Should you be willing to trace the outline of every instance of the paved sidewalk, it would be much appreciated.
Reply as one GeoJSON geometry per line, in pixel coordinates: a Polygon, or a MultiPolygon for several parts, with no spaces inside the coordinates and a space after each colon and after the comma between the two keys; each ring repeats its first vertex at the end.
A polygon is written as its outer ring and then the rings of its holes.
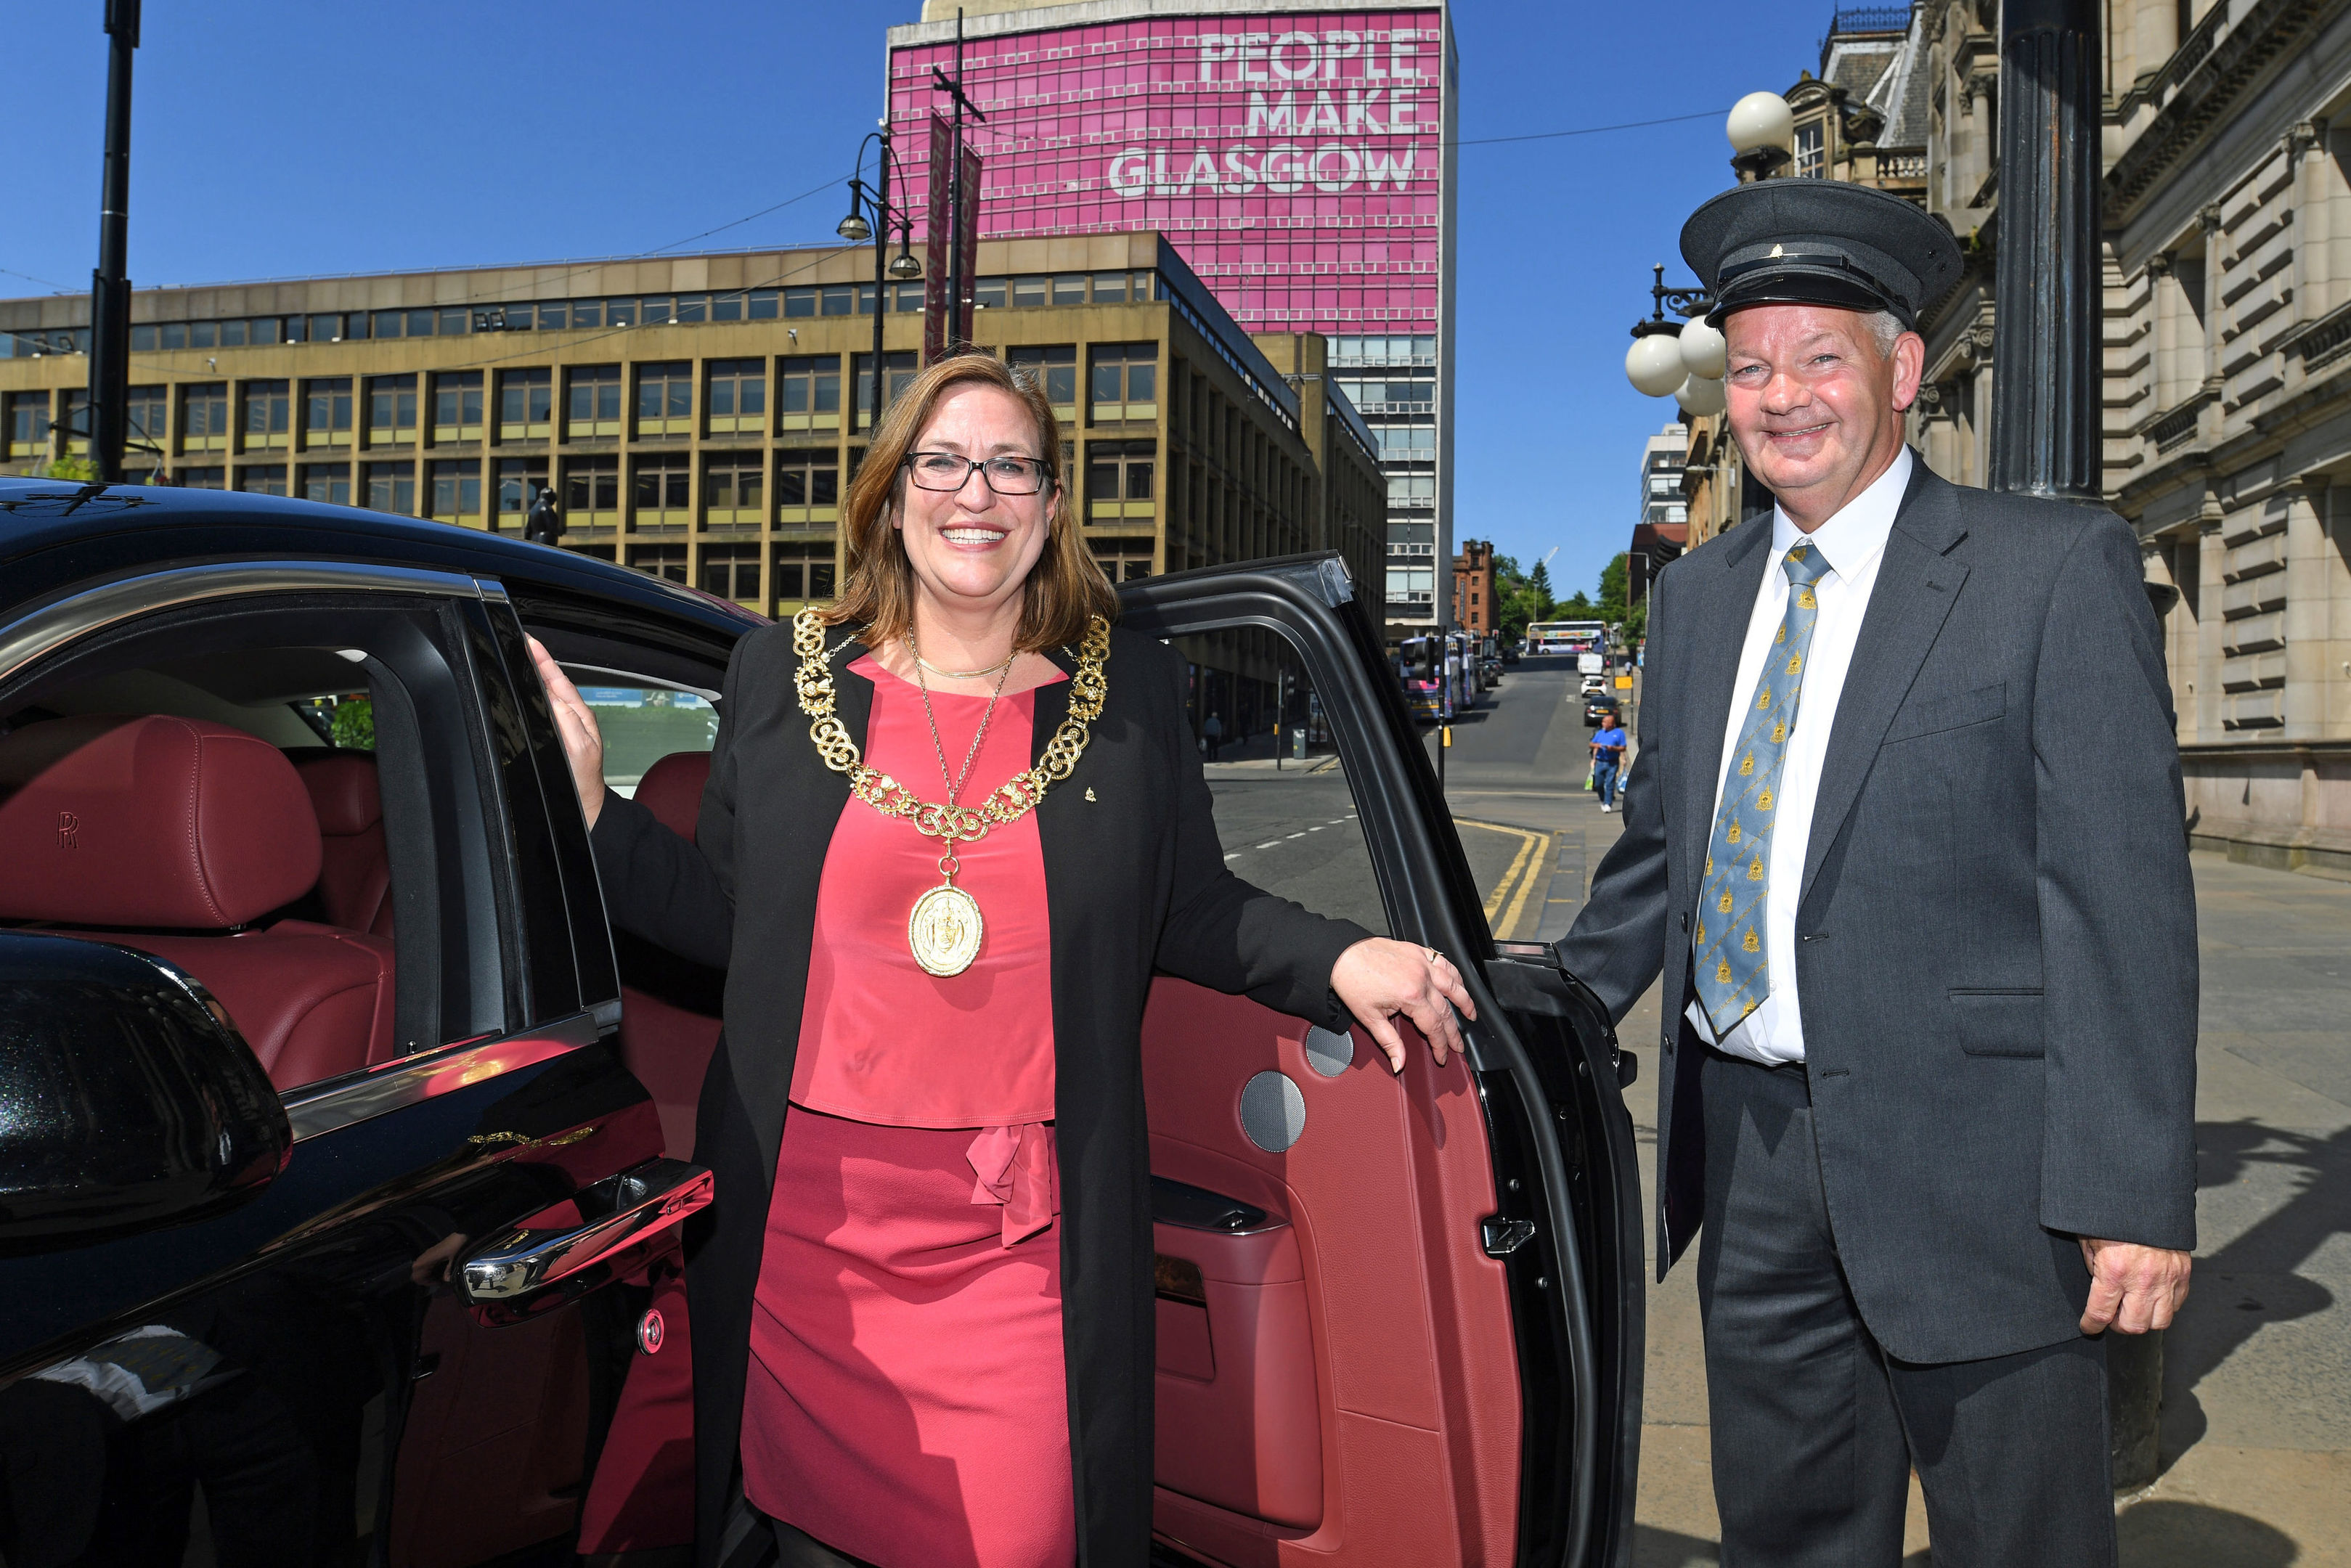
{"type": "MultiPolygon", "coordinates": [[[[2351,1563],[2351,884],[2244,866],[2203,852],[2196,855],[2204,987],[2199,1053],[2199,1250],[2192,1299],[2168,1338],[2161,1477],[2148,1490],[2119,1500],[2124,1568],[2308,1568],[2351,1563]]],[[[1647,1384],[1635,1565],[1677,1568],[1719,1561],[1693,1270],[1686,1260],[1650,1297],[1647,1384]]],[[[1646,1070],[1628,1096],[1644,1143],[1645,1179],[1654,1182],[1655,1072],[1646,1070]]],[[[1654,990],[1621,1031],[1634,1042],[1657,1037],[1654,990]]],[[[1926,1522],[1914,1493],[1908,1568],[1928,1563],[1926,1522]]],[[[1600,821],[1585,831],[1587,863],[1595,863],[1609,836],[1600,821]]]]}

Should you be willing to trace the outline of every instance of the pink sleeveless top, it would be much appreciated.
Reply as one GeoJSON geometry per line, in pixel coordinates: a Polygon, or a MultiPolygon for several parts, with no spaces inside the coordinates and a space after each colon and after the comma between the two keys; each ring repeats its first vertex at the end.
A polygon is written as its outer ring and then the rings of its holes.
{"type": "MultiPolygon", "coordinates": [[[[1049,914],[1040,839],[1033,812],[959,847],[956,883],[977,900],[986,927],[977,957],[961,975],[935,977],[916,964],[907,943],[907,918],[918,897],[940,883],[941,842],[853,798],[845,806],[828,849],[820,885],[791,1103],[830,1115],[893,1127],[979,1130],[968,1151],[976,1179],[974,1202],[1003,1204],[1005,1245],[1048,1227],[1059,1208],[1050,1129],[1055,1092],[1049,914]]],[[[849,667],[874,683],[864,750],[868,764],[907,783],[923,800],[943,800],[947,793],[920,691],[863,655],[849,667]]],[[[999,700],[961,796],[975,801],[1029,765],[1036,705],[1034,690],[999,700]]],[[[959,771],[989,699],[933,691],[931,700],[949,769],[959,771]]]]}

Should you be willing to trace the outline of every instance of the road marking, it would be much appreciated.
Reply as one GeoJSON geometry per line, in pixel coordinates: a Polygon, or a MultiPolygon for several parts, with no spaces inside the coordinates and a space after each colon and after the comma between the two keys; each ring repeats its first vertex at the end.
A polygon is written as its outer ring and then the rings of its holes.
{"type": "Polygon", "coordinates": [[[1303,831],[1287,835],[1287,839],[1293,839],[1302,838],[1304,834],[1303,831]]]}
{"type": "Polygon", "coordinates": [[[1531,859],[1539,867],[1541,863],[1541,856],[1536,853],[1537,847],[1548,841],[1549,835],[1540,831],[1499,824],[1473,821],[1456,817],[1457,826],[1476,828],[1515,836],[1520,840],[1517,853],[1485,904],[1484,915],[1499,937],[1504,928],[1494,925],[1510,888],[1522,878],[1531,859]]]}
{"type": "Polygon", "coordinates": [[[1254,847],[1259,850],[1265,850],[1279,847],[1280,840],[1259,844],[1254,847]]]}
{"type": "Polygon", "coordinates": [[[1531,857],[1526,874],[1518,888],[1499,927],[1495,928],[1498,936],[1507,940],[1517,932],[1521,915],[1538,880],[1544,879],[1551,837],[1546,835],[1541,848],[1531,857]]]}
{"type": "Polygon", "coordinates": [[[1228,862],[1239,856],[1242,852],[1234,852],[1224,855],[1224,860],[1228,862]]]}

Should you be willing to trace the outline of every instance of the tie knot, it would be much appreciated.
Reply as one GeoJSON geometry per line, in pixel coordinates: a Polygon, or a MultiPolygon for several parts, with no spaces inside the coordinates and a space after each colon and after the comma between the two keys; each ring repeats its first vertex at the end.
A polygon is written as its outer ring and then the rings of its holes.
{"type": "Polygon", "coordinates": [[[1832,569],[1830,564],[1816,544],[1806,540],[1791,547],[1783,559],[1782,569],[1792,586],[1804,587],[1815,583],[1832,569]]]}

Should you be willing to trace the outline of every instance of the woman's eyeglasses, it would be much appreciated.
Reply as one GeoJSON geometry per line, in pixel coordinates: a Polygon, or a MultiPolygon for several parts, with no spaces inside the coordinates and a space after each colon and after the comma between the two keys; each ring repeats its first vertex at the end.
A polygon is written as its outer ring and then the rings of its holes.
{"type": "Polygon", "coordinates": [[[971,460],[956,454],[943,452],[914,452],[903,461],[915,486],[928,490],[947,492],[962,490],[973,471],[978,471],[990,489],[999,495],[1033,495],[1042,490],[1050,470],[1043,460],[1020,456],[1000,455],[971,460]]]}

